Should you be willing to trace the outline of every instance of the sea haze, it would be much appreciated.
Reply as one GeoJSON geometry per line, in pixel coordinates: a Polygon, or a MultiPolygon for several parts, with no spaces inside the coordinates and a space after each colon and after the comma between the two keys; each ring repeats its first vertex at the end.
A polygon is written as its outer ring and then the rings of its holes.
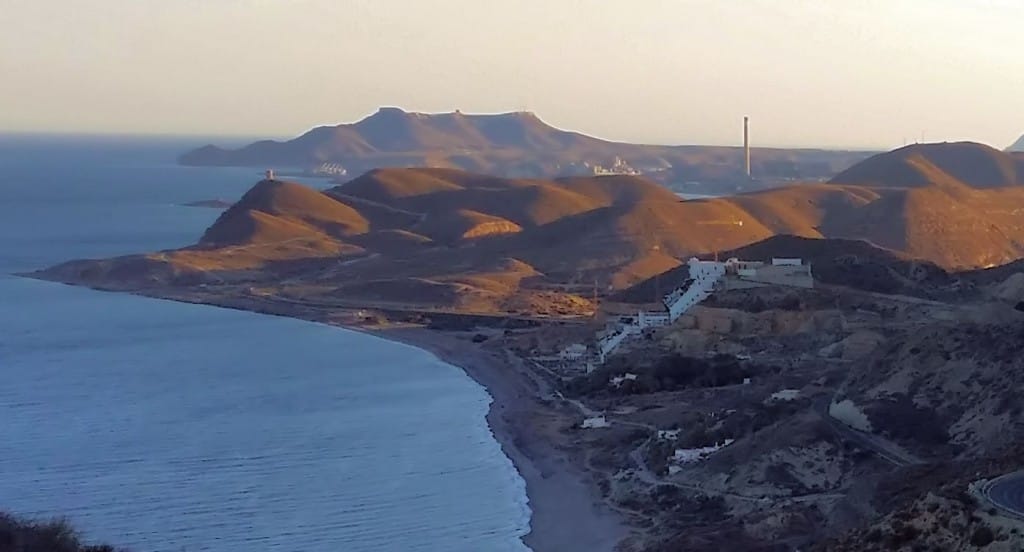
{"type": "Polygon", "coordinates": [[[518,537],[527,531],[529,515],[522,481],[486,426],[488,394],[459,370],[422,351],[348,331],[300,321],[88,290],[7,276],[73,258],[99,257],[179,246],[193,242],[219,211],[180,205],[200,199],[235,199],[260,177],[253,169],[186,169],[173,164],[175,153],[198,144],[174,141],[62,139],[0,139],[0,397],[0,509],[27,516],[66,516],[90,538],[139,550],[302,550],[311,551],[410,550],[523,551],[518,537]]]}

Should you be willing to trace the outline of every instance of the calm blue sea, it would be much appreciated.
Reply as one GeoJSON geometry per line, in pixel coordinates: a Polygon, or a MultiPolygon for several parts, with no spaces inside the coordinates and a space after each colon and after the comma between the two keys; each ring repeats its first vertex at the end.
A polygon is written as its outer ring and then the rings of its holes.
{"type": "Polygon", "coordinates": [[[235,199],[260,177],[257,170],[181,168],[173,163],[175,154],[198,143],[178,139],[0,137],[0,509],[33,517],[66,516],[91,539],[107,541],[139,551],[525,551],[518,538],[528,530],[529,514],[522,480],[491,435],[484,418],[490,400],[486,392],[457,369],[420,350],[329,327],[294,320],[88,290],[9,276],[74,258],[100,257],[179,246],[194,242],[219,211],[179,205],[201,199],[235,199]]]}

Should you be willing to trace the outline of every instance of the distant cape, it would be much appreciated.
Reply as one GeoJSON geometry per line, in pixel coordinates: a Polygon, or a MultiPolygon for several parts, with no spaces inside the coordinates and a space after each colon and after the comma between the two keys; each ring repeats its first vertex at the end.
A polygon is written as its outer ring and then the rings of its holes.
{"type": "Polygon", "coordinates": [[[267,164],[302,167],[328,162],[337,162],[358,157],[423,154],[444,152],[468,155],[491,152],[547,154],[554,152],[576,152],[614,148],[616,144],[577,133],[554,128],[530,112],[513,112],[497,114],[464,114],[459,111],[435,114],[408,112],[392,107],[385,107],[358,122],[317,127],[294,139],[282,142],[268,140],[256,142],[234,151],[210,145],[186,153],[180,157],[181,164],[190,165],[260,165],[267,164]]]}
{"type": "MultiPolygon", "coordinates": [[[[493,114],[467,114],[460,111],[431,114],[411,112],[387,106],[358,122],[318,127],[287,141],[260,140],[235,150],[209,145],[181,154],[180,164],[203,166],[242,166],[285,169],[296,168],[325,175],[354,177],[376,168],[417,167],[455,169],[510,178],[541,178],[609,174],[642,174],[662,182],[749,182],[743,170],[743,155],[741,147],[687,145],[679,146],[633,144],[609,141],[552,126],[530,111],[493,114]]],[[[758,178],[782,180],[824,180],[869,156],[871,152],[754,148],[753,169],[758,178]]]]}

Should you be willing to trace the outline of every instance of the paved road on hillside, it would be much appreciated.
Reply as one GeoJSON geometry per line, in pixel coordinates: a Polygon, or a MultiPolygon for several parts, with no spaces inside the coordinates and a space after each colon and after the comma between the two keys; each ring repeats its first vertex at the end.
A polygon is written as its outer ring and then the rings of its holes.
{"type": "Polygon", "coordinates": [[[840,437],[874,453],[881,458],[899,467],[923,463],[921,459],[903,449],[896,444],[877,435],[853,429],[830,415],[829,410],[830,399],[825,398],[814,401],[813,411],[819,415],[830,427],[840,437]]]}
{"type": "Polygon", "coordinates": [[[999,477],[992,481],[982,489],[982,494],[994,505],[1008,515],[1024,520],[1024,471],[1018,471],[999,477]]]}

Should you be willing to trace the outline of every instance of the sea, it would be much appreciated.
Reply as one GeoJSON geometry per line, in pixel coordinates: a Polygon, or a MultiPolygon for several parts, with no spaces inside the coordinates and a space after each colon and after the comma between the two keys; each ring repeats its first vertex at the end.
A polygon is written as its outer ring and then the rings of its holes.
{"type": "Polygon", "coordinates": [[[91,290],[14,276],[75,258],[97,258],[183,246],[195,242],[220,211],[182,204],[209,199],[235,200],[262,176],[254,169],[181,167],[174,162],[177,154],[206,142],[199,138],[0,136],[0,510],[35,519],[66,518],[89,541],[105,542],[134,551],[238,551],[277,550],[319,552],[398,551],[527,551],[519,538],[528,531],[530,514],[523,481],[494,438],[485,421],[491,397],[460,370],[419,349],[344,330],[303,321],[91,290]]]}

